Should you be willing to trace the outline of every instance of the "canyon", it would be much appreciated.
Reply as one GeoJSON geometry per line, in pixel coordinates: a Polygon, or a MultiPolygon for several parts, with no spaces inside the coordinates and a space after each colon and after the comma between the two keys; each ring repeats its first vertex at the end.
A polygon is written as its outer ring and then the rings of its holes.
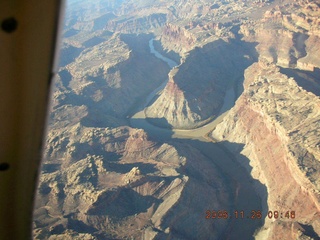
{"type": "Polygon", "coordinates": [[[90,3],[71,0],[67,3],[60,57],[59,71],[54,82],[42,163],[34,209],[33,239],[240,239],[277,239],[320,239],[320,57],[320,1],[302,0],[229,1],[189,0],[166,1],[101,0],[90,3]]]}

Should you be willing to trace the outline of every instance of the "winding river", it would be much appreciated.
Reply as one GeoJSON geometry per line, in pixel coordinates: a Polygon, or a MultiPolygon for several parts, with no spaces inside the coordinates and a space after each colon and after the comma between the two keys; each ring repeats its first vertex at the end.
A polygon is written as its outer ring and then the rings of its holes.
{"type": "MultiPolygon", "coordinates": [[[[224,103],[217,118],[204,126],[194,129],[189,130],[169,129],[160,128],[149,123],[146,119],[144,110],[151,100],[161,93],[167,83],[168,79],[147,96],[145,102],[140,106],[138,110],[130,119],[130,124],[132,127],[144,129],[151,138],[164,141],[177,141],[186,143],[199,150],[211,161],[222,174],[226,183],[230,186],[231,191],[230,193],[233,199],[232,207],[233,211],[244,211],[246,215],[244,219],[229,219],[230,223],[223,238],[226,239],[253,239],[252,235],[254,234],[255,230],[263,225],[263,219],[250,219],[252,211],[262,210],[261,204],[261,200],[254,189],[252,182],[253,180],[246,170],[238,163],[235,157],[226,149],[224,145],[215,142],[205,136],[220,123],[229,110],[235,104],[235,93],[233,88],[228,89],[225,96],[224,103]]],[[[153,38],[149,42],[150,52],[160,59],[166,62],[171,68],[175,68],[178,64],[162,55],[154,49],[153,38]]]]}
{"type": "MultiPolygon", "coordinates": [[[[226,93],[223,106],[221,108],[217,118],[210,122],[205,125],[195,129],[186,130],[176,129],[170,129],[170,130],[158,127],[151,124],[146,120],[146,116],[144,110],[149,103],[164,89],[168,81],[168,78],[163,83],[149,94],[143,104],[139,107],[137,112],[131,117],[131,126],[148,130],[148,132],[151,132],[160,137],[164,136],[168,138],[168,134],[172,135],[173,138],[181,138],[196,139],[200,139],[204,141],[208,141],[204,137],[209,131],[213,129],[221,122],[223,118],[227,113],[229,109],[231,109],[235,102],[235,93],[233,88],[227,89],[226,93]]],[[[173,69],[179,65],[172,60],[162,55],[157,51],[155,49],[153,43],[153,38],[149,42],[150,52],[160,59],[167,63],[169,67],[173,69]]]]}

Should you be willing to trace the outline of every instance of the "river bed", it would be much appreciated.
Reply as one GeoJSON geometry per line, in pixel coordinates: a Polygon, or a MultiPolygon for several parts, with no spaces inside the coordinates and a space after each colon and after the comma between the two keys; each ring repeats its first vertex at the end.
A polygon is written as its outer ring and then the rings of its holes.
{"type": "MultiPolygon", "coordinates": [[[[130,124],[132,127],[144,129],[150,138],[160,141],[168,142],[177,141],[187,144],[199,150],[216,166],[224,177],[226,182],[230,187],[233,200],[233,211],[243,211],[248,215],[243,219],[232,219],[226,232],[224,238],[229,239],[253,239],[252,236],[256,229],[263,225],[263,219],[251,219],[251,212],[254,211],[262,210],[261,201],[252,184],[253,180],[246,170],[238,163],[235,156],[222,145],[209,140],[206,135],[220,123],[228,112],[234,105],[236,96],[233,87],[227,90],[225,96],[223,105],[217,117],[207,124],[199,128],[188,130],[170,129],[160,128],[149,123],[146,119],[144,111],[145,107],[165,88],[168,79],[160,85],[160,86],[147,96],[145,102],[130,119],[130,124]]],[[[153,39],[149,41],[150,52],[173,68],[177,66],[175,62],[163,56],[153,48],[153,39]]]]}
{"type": "MultiPolygon", "coordinates": [[[[146,98],[143,104],[139,107],[136,113],[131,117],[130,122],[131,126],[138,128],[147,129],[148,131],[161,137],[165,136],[166,137],[179,138],[196,139],[200,139],[203,141],[208,141],[204,137],[207,133],[213,129],[222,121],[224,117],[233,106],[235,102],[235,93],[233,88],[228,89],[226,92],[223,105],[220,110],[216,117],[210,122],[198,128],[194,129],[187,130],[177,129],[166,129],[155,126],[150,123],[146,120],[146,116],[144,111],[148,104],[162,92],[168,81],[168,77],[163,83],[149,94],[146,98]]],[[[162,55],[154,49],[153,40],[152,38],[149,43],[150,52],[160,59],[166,62],[172,69],[179,65],[176,62],[162,55]]]]}

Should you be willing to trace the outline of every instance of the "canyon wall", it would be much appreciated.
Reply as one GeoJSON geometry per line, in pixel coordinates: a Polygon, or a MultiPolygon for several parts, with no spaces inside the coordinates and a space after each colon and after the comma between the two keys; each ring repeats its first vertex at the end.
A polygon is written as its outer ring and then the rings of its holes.
{"type": "Polygon", "coordinates": [[[269,238],[273,239],[277,234],[289,234],[297,237],[303,229],[302,225],[311,225],[314,231],[318,232],[320,221],[319,215],[320,185],[320,177],[318,169],[320,168],[319,127],[320,101],[319,97],[302,89],[294,80],[280,73],[277,66],[262,59],[259,63],[255,63],[246,70],[245,74],[244,91],[234,107],[212,133],[212,137],[219,140],[242,144],[244,148],[232,149],[239,157],[241,163],[241,154],[251,160],[246,167],[253,177],[266,185],[268,190],[268,208],[264,211],[277,211],[282,212],[295,211],[295,219],[283,218],[277,222],[274,218],[266,218],[265,227],[269,233],[269,238]]]}
{"type": "Polygon", "coordinates": [[[319,1],[301,0],[250,1],[186,0],[171,1],[101,0],[99,4],[88,5],[85,0],[77,7],[74,1],[70,2],[71,11],[66,16],[60,66],[53,94],[34,216],[34,239],[41,239],[128,239],[131,235],[135,239],[236,239],[243,233],[250,239],[318,239],[320,235],[320,85],[319,78],[320,58],[319,1]],[[206,219],[206,210],[224,210],[233,213],[240,206],[261,210],[263,219],[253,223],[242,219],[206,219]],[[156,50],[180,64],[172,69],[163,61],[150,52],[149,42],[153,38],[156,50]],[[226,113],[221,113],[221,107],[226,102],[226,91],[232,91],[237,99],[235,106],[226,113]],[[134,120],[149,124],[159,132],[155,134],[144,127],[134,129],[130,118],[138,112],[143,114],[134,120]],[[165,87],[148,102],[146,100],[161,84],[165,87]],[[199,137],[193,131],[203,130],[215,125],[199,137]],[[162,131],[168,134],[167,138],[160,137],[162,131]],[[224,169],[234,169],[229,176],[224,169]],[[190,135],[179,136],[182,131],[190,135]]]}
{"type": "Polygon", "coordinates": [[[254,48],[254,44],[246,44],[242,42],[235,42],[231,40],[228,41],[218,40],[188,52],[188,57],[178,66],[169,72],[169,80],[163,91],[153,104],[146,109],[145,113],[151,122],[156,122],[152,119],[159,119],[163,118],[174,128],[188,129],[197,127],[206,123],[213,119],[218,114],[223,102],[226,89],[236,81],[242,78],[244,69],[252,63],[252,59],[246,55],[248,48],[254,48]]]}
{"type": "Polygon", "coordinates": [[[220,221],[213,225],[211,220],[205,220],[205,212],[209,209],[229,209],[230,203],[230,196],[221,174],[216,170],[216,166],[197,150],[189,146],[182,144],[171,145],[167,143],[160,144],[149,140],[144,131],[127,127],[111,128],[99,128],[85,127],[79,123],[71,127],[67,127],[58,131],[51,131],[47,140],[51,147],[46,152],[52,160],[43,164],[35,215],[35,239],[51,238],[84,237],[94,236],[102,239],[119,238],[123,239],[129,236],[136,238],[150,239],[151,235],[160,238],[183,238],[187,236],[197,239],[213,234],[215,240],[225,232],[228,221],[220,221]],[[62,150],[55,146],[61,146],[62,150]]]}
{"type": "Polygon", "coordinates": [[[68,107],[72,112],[74,107],[78,109],[75,114],[79,115],[82,123],[87,126],[118,126],[124,121],[119,118],[123,118],[129,114],[129,110],[145,95],[164,81],[170,68],[162,61],[151,54],[147,44],[151,36],[143,35],[135,39],[130,35],[115,35],[106,39],[103,42],[87,48],[71,63],[61,69],[56,79],[51,108],[50,125],[55,127],[69,125],[74,121],[80,121],[71,112],[64,116],[63,113],[68,107]],[[153,67],[157,64],[157,68],[153,67]]]}
{"type": "Polygon", "coordinates": [[[258,42],[257,50],[261,56],[278,65],[283,67],[298,68],[304,70],[312,71],[316,68],[320,68],[318,55],[320,47],[319,37],[320,29],[320,21],[319,6],[317,2],[300,1],[296,1],[296,3],[289,3],[282,5],[278,5],[271,10],[265,12],[263,18],[258,21],[248,21],[241,25],[240,33],[243,34],[245,40],[248,41],[258,42]]]}

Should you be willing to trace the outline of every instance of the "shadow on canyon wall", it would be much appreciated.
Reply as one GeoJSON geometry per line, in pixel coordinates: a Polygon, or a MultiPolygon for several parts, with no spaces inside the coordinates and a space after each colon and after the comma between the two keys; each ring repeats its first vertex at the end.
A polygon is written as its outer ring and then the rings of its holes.
{"type": "Polygon", "coordinates": [[[293,78],[294,78],[298,85],[307,91],[312,93],[318,96],[320,96],[320,70],[319,68],[315,68],[314,72],[310,71],[306,71],[297,69],[286,68],[282,68],[281,66],[280,71],[281,73],[293,78]]]}
{"type": "MultiPolygon", "coordinates": [[[[177,148],[179,155],[184,157],[186,153],[178,145],[182,144],[199,150],[220,173],[231,194],[232,202],[229,215],[234,217],[234,211],[244,211],[244,218],[232,218],[226,230],[218,238],[239,239],[239,235],[244,239],[253,239],[254,232],[264,225],[264,219],[268,211],[267,200],[267,191],[265,186],[250,176],[251,168],[249,164],[250,160],[240,154],[243,145],[225,141],[221,143],[207,142],[195,139],[172,138],[173,134],[172,127],[165,118],[150,118],[146,119],[130,119],[131,126],[145,130],[152,141],[167,142],[177,148]],[[258,218],[257,211],[262,211],[262,219],[258,218]],[[160,126],[165,128],[155,127],[160,126]]],[[[202,75],[205,67],[209,68],[215,67],[213,73],[221,77],[219,84],[225,89],[231,81],[236,81],[236,97],[240,97],[244,71],[249,65],[256,60],[255,49],[256,43],[247,43],[236,41],[230,44],[221,40],[190,53],[196,55],[189,65],[199,66],[201,68],[189,69],[192,73],[189,77],[202,75]],[[227,54],[225,49],[229,49],[226,59],[221,57],[227,54]],[[250,52],[249,57],[245,57],[246,52],[250,52]],[[220,57],[213,56],[218,52],[220,57]],[[228,82],[222,79],[229,79],[228,82]],[[212,61],[208,62],[209,57],[212,61]],[[233,70],[228,72],[227,69],[233,70]]],[[[130,189],[124,189],[116,192],[106,193],[88,213],[94,215],[106,215],[121,218],[144,212],[153,204],[159,204],[159,200],[149,196],[143,196],[130,189]],[[117,201],[110,201],[116,196],[117,201]]],[[[96,102],[89,97],[92,92],[80,96],[75,94],[62,102],[77,105],[85,104],[88,108],[88,116],[81,120],[82,125],[90,127],[107,127],[124,125],[121,121],[117,122],[116,117],[110,120],[111,115],[122,118],[113,111],[107,99],[96,102]]],[[[117,164],[119,157],[106,154],[107,164],[113,171],[124,173],[129,171],[137,165],[143,174],[153,173],[155,169],[153,164],[136,163],[123,165],[117,164]]],[[[151,66],[146,66],[143,71],[135,65],[133,66],[138,72],[133,72],[122,63],[116,66],[114,70],[122,69],[121,77],[123,86],[132,86],[132,76],[136,73],[139,77],[153,75],[150,70],[151,66]]],[[[144,54],[149,51],[147,42],[152,36],[144,36],[144,47],[136,36],[126,35],[121,38],[133,49],[140,49],[138,53],[134,53],[135,61],[140,61],[144,58],[144,54]],[[137,38],[133,43],[133,37],[137,38]]],[[[203,82],[196,82],[200,88],[182,81],[180,86],[183,91],[201,96],[203,91],[211,80],[208,73],[203,82]]],[[[185,167],[180,170],[180,174],[190,175],[190,177],[202,181],[201,172],[194,172],[191,165],[188,161],[185,167]]],[[[106,84],[102,78],[92,78],[95,82],[95,90],[106,84]]],[[[61,72],[66,78],[62,80],[65,87],[69,86],[71,79],[67,72],[61,72]]],[[[202,196],[210,200],[204,191],[199,188],[194,194],[202,196]]],[[[116,92],[116,96],[121,95],[126,98],[122,89],[111,89],[116,92]]],[[[143,83],[132,89],[124,90],[132,92],[140,90],[143,83]]],[[[174,235],[181,236],[177,228],[170,226],[174,235]]],[[[199,219],[192,219],[193,223],[199,222],[199,219]]],[[[128,106],[134,104],[128,100],[128,106]]],[[[103,154],[101,149],[96,149],[92,152],[97,150],[103,154]]],[[[186,228],[193,229],[189,224],[186,228]]],[[[149,52],[150,57],[155,57],[149,52]]],[[[89,145],[84,147],[89,150],[89,145]]],[[[203,222],[207,220],[203,216],[203,222]]],[[[202,206],[206,208],[203,201],[202,206]]]]}
{"type": "Polygon", "coordinates": [[[180,67],[181,71],[178,72],[175,77],[180,88],[187,94],[197,95],[201,96],[200,92],[207,88],[211,84],[215,84],[215,88],[223,87],[224,88],[231,83],[243,77],[245,69],[249,67],[252,63],[257,61],[258,57],[258,54],[255,49],[258,43],[250,43],[239,40],[231,40],[228,42],[221,40],[217,40],[207,44],[201,48],[196,48],[190,52],[185,62],[180,67]]]}
{"type": "Polygon", "coordinates": [[[198,141],[200,140],[179,139],[179,142],[189,145],[197,149],[210,160],[224,177],[224,181],[229,185],[232,190],[233,204],[231,212],[229,214],[234,216],[234,211],[244,211],[244,218],[233,219],[227,229],[226,234],[220,237],[228,237],[228,239],[238,239],[240,235],[245,239],[253,239],[254,232],[264,225],[264,219],[266,216],[268,211],[267,198],[268,196],[266,187],[257,180],[253,179],[249,174],[252,169],[249,163],[251,161],[240,153],[243,148],[242,144],[233,143],[226,141],[219,143],[208,142],[198,141]],[[262,215],[261,220],[257,215],[257,211],[261,211],[262,215]],[[238,149],[238,152],[232,152],[228,149],[238,149]],[[237,161],[241,158],[242,165],[237,161]]]}
{"type": "Polygon", "coordinates": [[[153,42],[155,50],[161,54],[162,55],[170,59],[171,59],[177,63],[180,64],[181,60],[181,56],[177,53],[172,50],[165,50],[163,49],[161,41],[157,40],[154,40],[153,42]]]}
{"type": "Polygon", "coordinates": [[[80,121],[84,126],[91,127],[116,127],[126,125],[123,119],[131,109],[135,109],[142,97],[146,96],[166,79],[170,69],[167,64],[150,53],[149,44],[149,40],[154,36],[151,34],[139,34],[138,36],[133,34],[123,34],[120,39],[125,42],[131,50],[129,59],[118,63],[114,66],[110,67],[105,73],[102,69],[93,76],[88,74],[82,78],[93,82],[90,87],[86,87],[78,94],[71,90],[72,85],[76,86],[78,79],[72,77],[68,70],[65,69],[59,72],[62,86],[71,92],[60,98],[58,103],[55,108],[65,105],[79,106],[84,105],[87,107],[88,115],[80,121]],[[122,87],[116,88],[108,85],[108,78],[116,78],[113,80],[122,87]],[[100,95],[97,100],[95,97],[99,91],[100,95]],[[117,78],[113,75],[117,73],[121,74],[117,78]],[[105,74],[109,75],[106,78],[105,74]]]}
{"type": "Polygon", "coordinates": [[[154,173],[158,170],[154,167],[156,166],[155,164],[136,162],[135,163],[119,164],[110,162],[106,162],[105,167],[108,171],[110,171],[124,174],[130,172],[130,170],[134,167],[138,167],[142,175],[154,173]]]}
{"type": "MultiPolygon", "coordinates": [[[[232,205],[230,208],[230,216],[234,217],[230,222],[225,232],[219,238],[238,239],[240,235],[245,239],[253,239],[253,235],[264,225],[264,219],[267,215],[268,209],[267,201],[268,195],[266,186],[257,180],[253,179],[249,173],[253,170],[249,163],[251,161],[240,153],[245,145],[226,141],[217,143],[199,140],[200,139],[192,139],[172,138],[173,131],[169,129],[163,129],[156,127],[144,127],[142,121],[140,127],[143,128],[151,139],[161,140],[174,146],[178,151],[180,156],[185,156],[186,152],[180,148],[181,144],[199,150],[220,173],[225,183],[230,189],[230,193],[232,197],[232,205]],[[235,219],[234,211],[244,211],[244,218],[235,219]],[[260,211],[262,216],[260,218],[258,211],[260,211]],[[159,138],[159,133],[162,136],[159,138]]],[[[194,171],[187,160],[186,165],[182,168],[180,174],[185,174],[195,179],[201,180],[201,173],[194,171]]],[[[164,122],[167,120],[163,119],[152,119],[153,122],[164,122]]],[[[205,192],[197,192],[196,195],[202,195],[208,197],[205,192]]],[[[188,161],[197,161],[196,158],[188,161]]],[[[139,119],[134,120],[139,122],[139,119]]]]}
{"type": "Polygon", "coordinates": [[[161,141],[165,141],[172,138],[173,133],[171,129],[172,129],[172,125],[164,118],[152,118],[144,119],[132,118],[134,119],[130,119],[130,125],[131,127],[143,129],[147,134],[150,139],[151,140],[157,142],[161,141]],[[151,125],[152,122],[160,124],[159,123],[163,124],[169,128],[162,128],[155,125],[151,125]]]}
{"type": "Polygon", "coordinates": [[[168,129],[172,129],[173,128],[171,124],[166,120],[167,119],[163,117],[161,118],[153,118],[147,117],[146,120],[147,121],[153,125],[158,126],[160,128],[168,129]]]}
{"type": "MultiPolygon", "coordinates": [[[[166,79],[170,68],[161,60],[156,58],[150,51],[148,41],[154,36],[151,34],[141,34],[137,36],[130,34],[125,34],[120,37],[132,50],[130,58],[123,62],[119,63],[108,70],[108,74],[118,71],[120,72],[121,84],[125,88],[116,88],[106,87],[106,80],[100,72],[97,77],[89,76],[84,77],[94,82],[89,88],[85,88],[82,93],[78,95],[72,91],[63,99],[59,100],[57,107],[67,104],[79,106],[83,105],[87,106],[88,115],[80,121],[84,126],[91,127],[117,127],[125,124],[123,120],[119,120],[125,117],[126,113],[137,105],[141,96],[147,95],[153,88],[166,79]],[[98,91],[102,91],[102,99],[98,101],[93,101],[92,96],[98,91]],[[148,79],[156,84],[151,85],[147,85],[140,79],[148,79]],[[116,108],[118,105],[127,107],[116,108]],[[155,69],[155,63],[158,63],[155,69]]],[[[238,98],[243,90],[243,77],[245,69],[257,59],[257,53],[255,50],[256,43],[247,43],[238,39],[226,42],[221,39],[191,51],[185,63],[180,67],[181,69],[177,75],[179,86],[185,93],[188,99],[201,99],[207,97],[208,93],[204,94],[207,90],[213,88],[215,94],[220,94],[222,96],[217,98],[221,107],[223,104],[223,95],[228,84],[232,84],[236,92],[235,97],[238,98]]],[[[62,84],[65,88],[70,90],[69,84],[74,81],[68,70],[62,70],[59,74],[61,78],[62,84]]],[[[164,125],[163,120],[157,120],[147,119],[154,124],[161,127],[170,128],[170,125],[164,125]]],[[[198,111],[196,107],[192,107],[195,112],[198,111]]]]}
{"type": "Polygon", "coordinates": [[[150,208],[152,204],[159,204],[161,201],[151,196],[143,196],[138,193],[130,188],[118,188],[114,190],[107,191],[100,195],[97,201],[88,211],[88,215],[109,216],[116,219],[123,218],[144,212],[146,212],[148,208],[150,208]]]}
{"type": "Polygon", "coordinates": [[[69,47],[63,48],[60,51],[61,58],[60,56],[59,63],[59,67],[64,67],[69,64],[73,62],[81,53],[84,49],[83,47],[80,48],[72,46],[67,46],[69,47]]]}
{"type": "Polygon", "coordinates": [[[69,84],[72,79],[72,76],[68,70],[64,69],[64,70],[58,72],[60,73],[58,73],[61,79],[61,80],[63,87],[64,87],[69,90],[70,90],[69,84]]]}
{"type": "Polygon", "coordinates": [[[304,235],[305,235],[311,238],[311,239],[320,240],[320,238],[316,232],[315,231],[313,227],[309,225],[305,225],[301,223],[299,224],[302,226],[304,235]]]}
{"type": "MultiPolygon", "coordinates": [[[[167,94],[174,94],[179,90],[187,100],[188,106],[191,112],[201,116],[201,122],[219,113],[224,103],[224,97],[227,89],[233,88],[235,92],[235,98],[239,97],[243,90],[243,86],[244,73],[247,68],[258,59],[258,54],[256,50],[257,43],[249,43],[236,39],[225,41],[220,39],[209,43],[201,47],[197,47],[189,52],[187,57],[181,65],[179,65],[173,76],[174,84],[171,88],[167,87],[167,94]]],[[[154,99],[147,105],[149,106],[158,100],[154,99]]],[[[185,126],[185,128],[190,128],[190,126],[185,126]]],[[[172,117],[167,114],[169,118],[172,117]]]]}

